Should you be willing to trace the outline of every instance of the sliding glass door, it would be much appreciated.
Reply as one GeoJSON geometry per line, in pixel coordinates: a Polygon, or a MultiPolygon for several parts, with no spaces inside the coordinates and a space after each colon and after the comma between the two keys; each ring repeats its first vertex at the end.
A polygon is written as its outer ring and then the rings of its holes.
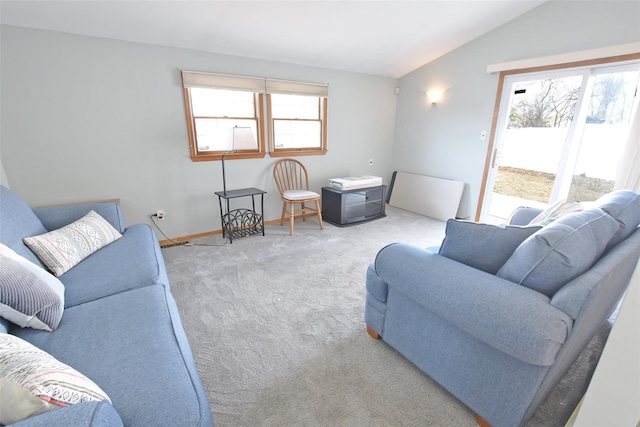
{"type": "Polygon", "coordinates": [[[487,222],[504,223],[512,211],[519,206],[532,206],[543,207],[560,200],[579,201],[591,201],[612,190],[620,158],[625,142],[633,105],[637,100],[637,90],[640,74],[640,62],[621,65],[538,72],[505,76],[497,122],[492,154],[488,170],[480,219],[487,222]]]}
{"type": "Polygon", "coordinates": [[[565,198],[569,201],[587,201],[594,200],[613,189],[619,162],[624,149],[634,103],[638,96],[637,92],[639,77],[638,66],[598,69],[592,73],[586,93],[585,117],[580,120],[576,132],[577,143],[575,157],[569,157],[563,176],[563,181],[558,184],[557,193],[552,199],[556,200],[565,198]]]}

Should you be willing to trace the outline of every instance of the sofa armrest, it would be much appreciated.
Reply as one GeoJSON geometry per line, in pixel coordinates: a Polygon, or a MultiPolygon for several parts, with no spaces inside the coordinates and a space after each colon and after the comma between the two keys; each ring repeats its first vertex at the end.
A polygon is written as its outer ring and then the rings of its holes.
{"type": "Polygon", "coordinates": [[[33,210],[47,230],[55,230],[71,223],[81,218],[93,210],[106,220],[117,230],[122,234],[125,229],[122,213],[120,205],[114,202],[96,202],[94,203],[88,203],[64,205],[57,206],[36,208],[33,210]]]}
{"type": "Polygon", "coordinates": [[[530,289],[415,246],[398,243],[385,247],[378,253],[375,263],[375,272],[389,285],[389,293],[394,289],[415,301],[428,310],[438,315],[483,342],[522,361],[539,366],[549,366],[553,364],[557,353],[572,328],[572,319],[560,310],[550,305],[548,297],[530,289]]]}
{"type": "Polygon", "coordinates": [[[530,222],[532,220],[542,212],[542,209],[530,207],[519,207],[513,211],[510,217],[507,222],[510,225],[516,225],[521,226],[528,225],[530,222]]]}
{"type": "Polygon", "coordinates": [[[51,411],[38,415],[30,417],[17,423],[11,424],[12,427],[48,427],[52,426],[97,427],[123,427],[123,423],[119,415],[113,406],[106,401],[99,402],[87,402],[69,406],[51,411]]]}

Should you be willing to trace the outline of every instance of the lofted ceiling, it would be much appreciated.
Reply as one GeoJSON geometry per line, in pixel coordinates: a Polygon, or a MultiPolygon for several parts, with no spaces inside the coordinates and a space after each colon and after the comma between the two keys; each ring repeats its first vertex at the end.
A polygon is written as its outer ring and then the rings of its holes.
{"type": "Polygon", "coordinates": [[[542,4],[547,0],[333,1],[192,1],[183,0],[163,1],[84,0],[80,1],[21,1],[0,0],[0,21],[5,24],[113,39],[191,49],[398,78],[542,4]]]}

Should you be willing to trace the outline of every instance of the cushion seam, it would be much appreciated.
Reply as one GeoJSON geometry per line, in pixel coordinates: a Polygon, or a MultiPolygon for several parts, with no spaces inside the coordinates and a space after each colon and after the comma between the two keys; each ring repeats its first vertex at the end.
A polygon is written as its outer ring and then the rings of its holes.
{"type": "Polygon", "coordinates": [[[568,238],[580,230],[593,222],[598,220],[606,215],[610,215],[602,210],[603,214],[586,222],[578,227],[579,228],[574,228],[571,232],[567,234],[546,251],[546,252],[542,258],[541,256],[537,263],[532,266],[518,283],[518,284],[523,285],[524,280],[529,277],[529,276],[538,265],[544,261],[551,253],[555,251],[558,245],[562,243],[568,238]]]}

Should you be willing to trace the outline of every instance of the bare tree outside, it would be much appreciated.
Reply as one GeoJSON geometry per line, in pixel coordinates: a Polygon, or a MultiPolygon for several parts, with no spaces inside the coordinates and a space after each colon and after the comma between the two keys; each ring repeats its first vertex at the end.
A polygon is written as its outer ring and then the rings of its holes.
{"type": "MultiPolygon", "coordinates": [[[[567,81],[560,79],[545,79],[526,83],[513,95],[518,98],[513,103],[509,118],[509,128],[562,127],[566,127],[571,123],[581,87],[568,87],[567,81]],[[531,90],[535,84],[537,90],[531,90]]],[[[590,104],[590,113],[587,119],[587,123],[618,123],[627,120],[629,111],[626,107],[636,92],[628,90],[628,77],[625,73],[605,74],[595,81],[590,104]]]]}
{"type": "Polygon", "coordinates": [[[526,86],[538,85],[538,90],[530,91],[531,95],[527,94],[527,87],[523,88],[516,91],[517,100],[513,103],[509,119],[509,128],[561,127],[566,127],[571,123],[579,93],[580,87],[567,87],[565,80],[553,79],[546,79],[527,83],[526,86]]]}
{"type": "Polygon", "coordinates": [[[635,95],[635,91],[629,91],[627,83],[628,77],[625,73],[619,73],[606,75],[595,81],[592,97],[590,114],[586,121],[589,123],[619,123],[628,120],[629,109],[625,107],[629,104],[629,100],[635,95]]]}

